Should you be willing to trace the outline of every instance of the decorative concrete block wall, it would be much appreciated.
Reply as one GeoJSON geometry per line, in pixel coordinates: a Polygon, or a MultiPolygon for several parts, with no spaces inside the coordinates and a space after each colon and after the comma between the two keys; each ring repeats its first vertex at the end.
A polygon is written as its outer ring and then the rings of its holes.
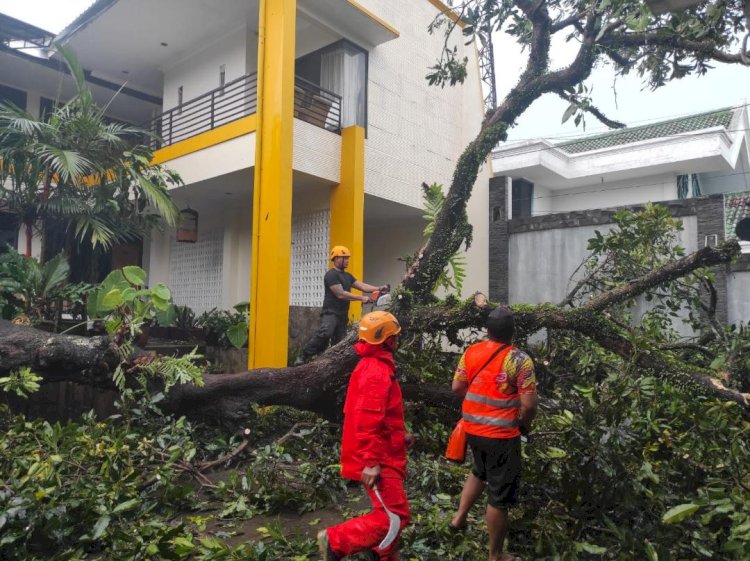
{"type": "Polygon", "coordinates": [[[220,229],[202,232],[196,243],[181,243],[172,237],[170,251],[169,278],[168,284],[172,291],[173,301],[179,305],[187,305],[198,314],[216,307],[222,306],[224,230],[220,229]]]}
{"type": "Polygon", "coordinates": [[[322,306],[324,292],[323,279],[328,267],[330,210],[325,210],[297,215],[293,218],[290,306],[299,306],[318,307],[322,306]]]}

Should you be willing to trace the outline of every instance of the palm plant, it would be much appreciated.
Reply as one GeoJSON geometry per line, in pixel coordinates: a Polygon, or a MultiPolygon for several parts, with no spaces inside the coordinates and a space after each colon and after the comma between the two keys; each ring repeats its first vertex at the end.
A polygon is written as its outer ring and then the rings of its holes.
{"type": "MultiPolygon", "coordinates": [[[[459,251],[448,257],[448,266],[439,275],[433,290],[442,288],[449,292],[453,290],[460,296],[466,275],[466,258],[459,251]]],[[[430,186],[423,182],[422,186],[423,192],[424,210],[423,217],[426,223],[422,233],[427,239],[433,234],[438,216],[442,209],[445,199],[442,185],[434,183],[430,186]]]]}
{"type": "Polygon", "coordinates": [[[35,228],[40,229],[45,244],[45,231],[51,223],[57,225],[64,235],[63,246],[69,253],[74,243],[89,244],[95,248],[109,249],[113,244],[132,241],[147,233],[162,220],[172,227],[177,223],[179,212],[169,196],[169,186],[179,184],[180,180],[176,173],[159,165],[151,165],[152,151],[138,140],[147,137],[149,133],[136,127],[108,121],[104,115],[107,108],[98,106],[86,84],[83,71],[72,52],[58,45],[58,50],[68,67],[76,85],[77,93],[70,101],[55,108],[44,118],[38,118],[11,104],[0,104],[0,208],[15,215],[25,228],[27,257],[31,252],[31,238],[35,228]]]}
{"type": "Polygon", "coordinates": [[[21,320],[36,325],[43,323],[58,325],[63,309],[63,301],[69,306],[82,305],[85,295],[93,288],[88,284],[69,284],[70,267],[65,257],[60,253],[42,265],[36,259],[23,256],[12,251],[0,255],[0,319],[21,320]]]}

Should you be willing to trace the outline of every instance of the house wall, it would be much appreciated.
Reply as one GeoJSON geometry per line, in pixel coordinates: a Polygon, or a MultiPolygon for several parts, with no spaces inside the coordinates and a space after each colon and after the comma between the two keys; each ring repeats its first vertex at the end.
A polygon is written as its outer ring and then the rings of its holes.
{"type": "Polygon", "coordinates": [[[168,161],[164,165],[177,172],[185,185],[193,184],[254,166],[255,158],[255,151],[256,133],[253,132],[168,161]]]}
{"type": "Polygon", "coordinates": [[[257,62],[257,37],[254,43],[247,40],[248,32],[244,23],[209,45],[202,45],[198,48],[187,53],[171,66],[164,69],[163,108],[168,111],[178,105],[178,87],[183,86],[183,102],[186,102],[202,94],[219,87],[219,75],[220,65],[225,64],[226,83],[238,78],[249,72],[248,68],[256,69],[257,62]]]}
{"type": "MultiPolygon", "coordinates": [[[[458,27],[450,43],[457,46],[460,57],[469,56],[468,75],[463,85],[442,88],[428,85],[425,76],[440,54],[444,40],[442,33],[428,34],[427,27],[440,12],[432,3],[426,0],[403,2],[384,2],[380,0],[362,0],[360,4],[398,29],[401,36],[369,50],[368,121],[365,164],[366,168],[365,191],[369,194],[417,208],[422,208],[421,182],[443,184],[447,192],[457,159],[470,140],[478,133],[483,115],[483,103],[474,44],[466,46],[458,27]]],[[[488,265],[488,244],[486,236],[487,220],[489,166],[485,165],[474,187],[473,195],[468,205],[469,219],[477,233],[467,257],[469,275],[465,285],[465,292],[477,290],[487,291],[488,265]]],[[[418,248],[418,243],[403,246],[408,254],[418,248]]],[[[415,234],[408,239],[418,239],[415,234]]]]}
{"type": "Polygon", "coordinates": [[[394,287],[400,283],[405,271],[405,263],[397,258],[414,254],[423,243],[422,232],[424,225],[421,221],[390,223],[385,228],[383,224],[369,226],[365,225],[364,245],[365,257],[363,277],[365,281],[371,284],[379,285],[387,283],[394,287]]]}
{"type": "Polygon", "coordinates": [[[293,169],[335,183],[340,182],[341,160],[341,136],[309,123],[296,119],[294,119],[294,128],[293,169]]]}
{"type": "Polygon", "coordinates": [[[323,278],[329,266],[330,236],[330,210],[329,206],[330,188],[315,185],[295,189],[293,202],[291,276],[289,304],[294,307],[307,307],[318,308],[322,305],[324,293],[323,278]]]}
{"type": "MultiPolygon", "coordinates": [[[[509,259],[511,266],[509,270],[509,303],[560,303],[578,280],[583,277],[585,271],[577,268],[589,254],[587,248],[588,240],[594,236],[597,230],[605,235],[611,228],[611,224],[602,224],[515,233],[510,236],[509,259]]],[[[690,252],[697,250],[697,220],[695,216],[683,217],[683,230],[678,237],[678,244],[690,252]]],[[[639,300],[631,310],[636,320],[652,308],[652,304],[639,300]]],[[[679,320],[672,325],[676,330],[684,335],[691,335],[691,330],[679,320]]]]}
{"type": "Polygon", "coordinates": [[[734,170],[725,170],[714,172],[698,174],[702,195],[718,194],[750,190],[750,166],[744,166],[734,170]]]}
{"type": "MultiPolygon", "coordinates": [[[[165,228],[163,232],[155,231],[145,247],[143,260],[148,266],[148,282],[150,286],[162,281],[173,289],[175,303],[189,306],[199,312],[215,307],[226,309],[249,299],[252,247],[252,209],[237,202],[252,199],[252,193],[246,192],[222,205],[216,198],[195,200],[182,192],[179,197],[184,200],[190,199],[190,206],[199,213],[198,243],[194,244],[176,242],[175,229],[165,228]]],[[[322,277],[327,268],[329,245],[329,211],[328,207],[329,189],[321,186],[307,186],[303,188],[295,188],[293,206],[292,256],[290,305],[319,307],[322,303],[322,277]]],[[[201,188],[206,189],[221,190],[221,177],[216,182],[201,188]]]]}
{"type": "MultiPolygon", "coordinates": [[[[434,64],[439,55],[443,42],[442,34],[429,35],[426,28],[439,12],[431,3],[425,0],[397,3],[368,0],[360,3],[400,31],[398,38],[371,49],[369,55],[367,155],[366,160],[366,189],[367,193],[415,207],[421,207],[421,181],[449,184],[455,161],[467,142],[470,129],[463,130],[463,104],[479,103],[480,95],[476,70],[472,64],[465,84],[452,88],[429,87],[425,78],[428,67],[434,64]]],[[[458,32],[455,41],[462,55],[474,56],[473,46],[465,46],[458,32]]],[[[479,109],[470,118],[478,129],[483,112],[479,109]]]]}
{"type": "Polygon", "coordinates": [[[738,263],[731,265],[727,278],[728,301],[727,306],[728,313],[727,316],[728,323],[738,325],[742,322],[745,326],[750,325],[750,298],[747,297],[750,293],[750,255],[743,255],[738,263]]]}
{"type": "MultiPolygon", "coordinates": [[[[508,254],[507,260],[497,259],[493,261],[490,297],[494,300],[516,303],[560,302],[566,293],[570,277],[586,255],[587,241],[595,230],[605,231],[609,229],[615,209],[596,209],[504,221],[491,222],[490,234],[492,255],[508,254]]],[[[680,244],[689,252],[723,240],[723,198],[719,196],[667,201],[663,202],[673,215],[682,218],[684,229],[680,236],[680,244]]],[[[750,321],[750,314],[746,303],[750,280],[750,257],[744,256],[740,264],[713,268],[717,298],[716,316],[719,321],[726,322],[750,321]]],[[[494,178],[491,192],[493,205],[500,205],[504,199],[505,182],[500,178],[494,178]]],[[[684,326],[676,325],[683,334],[688,334],[684,326]]],[[[638,305],[642,311],[646,306],[638,305]]]]}
{"type": "Polygon", "coordinates": [[[677,193],[676,174],[671,173],[659,175],[642,177],[616,182],[603,182],[567,189],[561,189],[534,183],[534,198],[532,204],[532,214],[536,216],[559,212],[565,212],[641,204],[647,201],[655,202],[676,199],[677,193]]]}
{"type": "MultiPolygon", "coordinates": [[[[144,253],[144,263],[148,260],[148,286],[162,282],[171,288],[175,304],[190,306],[197,314],[214,308],[229,308],[238,302],[234,287],[243,275],[241,270],[242,254],[235,251],[240,244],[241,231],[237,226],[237,212],[212,212],[204,205],[192,203],[191,208],[199,212],[199,224],[198,241],[194,244],[176,242],[175,229],[169,228],[153,232],[148,244],[148,251],[144,253]]],[[[244,242],[251,242],[248,235],[244,242]]],[[[249,279],[249,259],[247,266],[249,279]]]]}
{"type": "MultiPolygon", "coordinates": [[[[510,303],[540,303],[547,302],[556,303],[562,300],[572,287],[583,275],[582,269],[574,274],[577,268],[590,253],[587,249],[588,240],[594,236],[597,230],[604,235],[611,230],[611,224],[601,224],[514,233],[510,235],[509,258],[511,265],[509,271],[510,303]]],[[[688,253],[697,250],[697,220],[695,216],[687,216],[682,218],[684,228],[677,241],[688,253]]]]}
{"type": "Polygon", "coordinates": [[[297,31],[295,49],[295,53],[297,58],[308,54],[337,41],[340,37],[320,27],[320,25],[311,21],[298,10],[297,19],[297,31]]]}

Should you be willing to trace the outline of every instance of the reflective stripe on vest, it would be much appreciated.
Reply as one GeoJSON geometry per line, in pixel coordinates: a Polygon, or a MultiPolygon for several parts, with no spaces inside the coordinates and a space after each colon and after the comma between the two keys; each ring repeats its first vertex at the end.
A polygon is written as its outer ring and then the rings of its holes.
{"type": "Polygon", "coordinates": [[[473,393],[466,393],[465,399],[467,400],[500,408],[516,408],[520,407],[520,399],[496,399],[473,393]]]}
{"type": "Polygon", "coordinates": [[[520,434],[517,421],[520,405],[520,400],[517,388],[510,386],[511,393],[502,393],[498,387],[498,383],[502,383],[504,372],[504,364],[509,352],[515,348],[509,345],[498,353],[488,365],[487,360],[497,351],[499,342],[486,341],[470,346],[465,355],[465,367],[470,386],[462,406],[464,425],[467,434],[490,438],[514,438],[520,434]]]}
{"type": "Polygon", "coordinates": [[[464,421],[468,421],[479,424],[500,427],[518,427],[518,421],[514,419],[504,419],[486,416],[475,415],[464,413],[463,416],[464,421]]]}

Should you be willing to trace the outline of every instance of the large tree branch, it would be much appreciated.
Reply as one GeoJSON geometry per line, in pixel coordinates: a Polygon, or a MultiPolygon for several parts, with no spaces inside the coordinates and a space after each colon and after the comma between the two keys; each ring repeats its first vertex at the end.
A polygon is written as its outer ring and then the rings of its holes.
{"type": "Polygon", "coordinates": [[[587,102],[581,102],[573,95],[559,89],[556,94],[564,100],[577,105],[584,111],[591,114],[607,127],[615,129],[625,128],[627,126],[625,123],[608,118],[604,113],[591,103],[587,102]]]}
{"type": "Polygon", "coordinates": [[[105,380],[120,360],[115,347],[108,337],[77,337],[56,335],[28,327],[15,325],[5,320],[0,320],[0,376],[25,366],[35,372],[44,373],[47,380],[72,380],[96,385],[100,381],[105,380]],[[71,361],[71,355],[77,358],[71,361]]]}
{"type": "Polygon", "coordinates": [[[550,27],[551,33],[556,33],[564,29],[569,26],[572,26],[578,30],[582,30],[583,26],[582,22],[586,16],[587,12],[586,11],[582,11],[570,16],[554,21],[550,27]]]}
{"type": "Polygon", "coordinates": [[[532,36],[529,59],[526,67],[517,84],[497,109],[486,117],[478,135],[467,147],[458,160],[449,190],[435,224],[434,233],[417,254],[402,280],[402,286],[418,303],[430,300],[435,284],[451,258],[464,243],[469,244],[471,240],[472,230],[466,219],[466,207],[480,168],[494,147],[505,138],[508,125],[514,122],[542,92],[531,87],[534,81],[546,73],[549,64],[550,32],[551,21],[544,0],[535,3],[528,0],[516,0],[516,4],[532,22],[532,36]]]}
{"type": "Polygon", "coordinates": [[[702,267],[708,267],[728,262],[740,253],[740,247],[736,241],[731,240],[714,247],[705,247],[676,261],[670,261],[660,268],[653,271],[622,286],[611,289],[594,297],[586,303],[585,308],[594,311],[600,311],[644,292],[651,287],[660,286],[684,276],[688,273],[702,267]]]}
{"type": "MultiPolygon", "coordinates": [[[[518,332],[521,337],[526,337],[542,329],[562,330],[578,333],[589,338],[605,349],[628,361],[635,361],[641,372],[672,383],[695,395],[714,396],[723,400],[732,401],[742,406],[746,414],[750,414],[750,395],[728,388],[716,376],[716,372],[695,366],[681,360],[674,355],[646,346],[634,347],[623,328],[599,312],[586,308],[562,308],[549,304],[536,306],[521,305],[513,307],[518,332]]],[[[413,310],[412,325],[426,333],[442,333],[447,329],[476,328],[483,325],[492,306],[479,306],[473,301],[449,308],[426,308],[413,310]]]]}
{"type": "Polygon", "coordinates": [[[595,59],[593,46],[598,28],[597,18],[591,12],[586,22],[581,46],[573,62],[566,68],[553,72],[548,72],[551,29],[552,23],[544,2],[533,3],[528,0],[516,0],[516,4],[532,23],[532,35],[529,58],[526,67],[517,84],[505,98],[498,108],[487,116],[477,138],[471,142],[459,159],[446,199],[436,221],[434,233],[418,253],[404,277],[402,287],[411,294],[416,302],[425,302],[429,300],[436,282],[448,263],[448,259],[458,251],[464,242],[469,243],[471,239],[471,226],[467,223],[465,212],[480,167],[496,144],[506,138],[506,129],[542,94],[563,89],[584,79],[591,73],[595,59]]]}
{"type": "MultiPolygon", "coordinates": [[[[701,395],[712,395],[741,404],[750,413],[749,396],[728,388],[712,376],[712,371],[695,367],[658,348],[633,347],[627,328],[606,317],[605,308],[702,267],[728,262],[739,253],[737,242],[726,242],[714,248],[704,248],[686,258],[669,263],[630,284],[607,291],[579,308],[564,308],[550,304],[514,306],[519,335],[527,336],[543,328],[572,331],[587,336],[609,351],[629,361],[635,360],[640,370],[689,388],[701,395]]],[[[172,388],[163,404],[169,411],[232,426],[243,425],[249,413],[249,403],[285,405],[316,412],[330,418],[340,415],[340,402],[350,374],[358,359],[352,347],[356,335],[353,331],[346,339],[306,365],[294,368],[262,369],[239,373],[206,375],[204,387],[185,385],[172,388]]],[[[110,373],[118,362],[117,353],[107,337],[88,338],[64,335],[54,335],[0,320],[0,374],[28,365],[46,381],[72,380],[92,385],[111,385],[110,373]]],[[[444,334],[467,328],[481,329],[492,307],[483,296],[477,295],[472,301],[453,306],[415,306],[402,318],[411,333],[444,334]]],[[[446,385],[404,384],[404,394],[407,399],[435,406],[455,408],[458,402],[448,388],[446,379],[446,385]]]]}
{"type": "Polygon", "coordinates": [[[596,59],[594,47],[595,39],[599,29],[596,16],[592,13],[586,22],[581,39],[581,44],[575,58],[570,65],[562,69],[547,73],[536,80],[535,86],[545,93],[563,90],[567,87],[585,80],[590,74],[596,59]]]}
{"type": "Polygon", "coordinates": [[[652,46],[656,46],[685,51],[698,58],[702,57],[725,63],[747,65],[741,52],[731,53],[722,50],[716,47],[716,43],[712,41],[702,41],[684,38],[677,35],[655,32],[647,33],[611,33],[601,39],[599,45],[616,49],[638,48],[652,46]]]}
{"type": "MultiPolygon", "coordinates": [[[[740,249],[736,241],[727,241],[714,248],[706,247],[678,261],[671,261],[660,268],[627,284],[602,293],[579,308],[565,308],[551,304],[534,306],[522,305],[513,307],[519,334],[526,337],[542,329],[553,329],[577,332],[588,337],[607,350],[629,361],[635,360],[642,371],[667,380],[679,386],[691,388],[697,394],[714,395],[722,399],[737,402],[750,415],[750,395],[728,388],[715,376],[716,372],[694,366],[656,348],[635,349],[624,328],[608,318],[602,313],[607,307],[636,296],[651,288],[662,285],[702,267],[727,263],[739,255],[740,249]]],[[[410,317],[412,330],[425,333],[443,333],[482,326],[492,308],[484,299],[476,298],[453,308],[425,307],[413,310],[410,317]]]]}

